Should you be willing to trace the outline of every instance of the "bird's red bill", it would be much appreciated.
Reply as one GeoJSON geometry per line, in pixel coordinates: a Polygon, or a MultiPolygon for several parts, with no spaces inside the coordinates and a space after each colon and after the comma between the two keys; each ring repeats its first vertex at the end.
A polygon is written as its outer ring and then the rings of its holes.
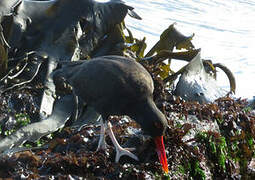
{"type": "Polygon", "coordinates": [[[159,159],[160,162],[164,171],[166,172],[164,173],[168,173],[168,165],[166,156],[164,143],[163,140],[163,136],[159,136],[154,139],[156,145],[156,149],[159,159]]]}

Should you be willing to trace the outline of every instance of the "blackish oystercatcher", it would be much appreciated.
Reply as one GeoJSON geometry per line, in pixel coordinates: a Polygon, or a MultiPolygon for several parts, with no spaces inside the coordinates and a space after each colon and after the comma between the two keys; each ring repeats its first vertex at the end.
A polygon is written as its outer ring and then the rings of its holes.
{"type": "Polygon", "coordinates": [[[122,155],[127,155],[134,159],[138,160],[137,156],[130,152],[128,148],[122,148],[117,141],[112,131],[110,122],[107,121],[109,116],[114,115],[127,115],[136,121],[141,127],[143,131],[154,139],[156,146],[159,159],[164,171],[168,173],[168,167],[163,139],[163,135],[167,125],[166,119],[162,112],[157,108],[153,100],[153,92],[154,88],[153,81],[150,75],[144,67],[132,59],[120,56],[104,56],[85,61],[69,62],[61,68],[57,70],[53,73],[53,79],[62,78],[73,87],[74,93],[90,106],[94,107],[96,111],[102,115],[101,126],[101,131],[100,138],[97,150],[102,149],[106,149],[105,132],[106,130],[116,149],[116,156],[115,160],[117,163],[122,155]]]}

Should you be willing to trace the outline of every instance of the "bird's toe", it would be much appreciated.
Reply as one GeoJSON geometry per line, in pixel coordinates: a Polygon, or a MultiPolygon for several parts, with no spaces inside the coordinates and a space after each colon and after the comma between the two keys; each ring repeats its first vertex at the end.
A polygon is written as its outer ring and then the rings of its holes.
{"type": "Polygon", "coordinates": [[[135,148],[124,148],[120,147],[122,148],[116,149],[116,153],[115,162],[118,163],[121,156],[125,155],[130,157],[138,161],[139,161],[138,157],[129,151],[135,150],[135,148]]]}

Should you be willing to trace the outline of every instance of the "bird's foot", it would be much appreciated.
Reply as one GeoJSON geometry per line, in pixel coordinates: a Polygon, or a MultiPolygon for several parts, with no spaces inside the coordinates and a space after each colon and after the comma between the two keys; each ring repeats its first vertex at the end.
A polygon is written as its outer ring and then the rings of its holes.
{"type": "Polygon", "coordinates": [[[136,149],[134,148],[122,148],[120,145],[118,148],[116,147],[115,146],[116,152],[115,162],[118,163],[121,156],[125,155],[130,157],[136,160],[137,161],[139,161],[138,157],[129,151],[132,151],[136,149]]]}
{"type": "Polygon", "coordinates": [[[126,155],[138,161],[139,161],[138,157],[129,151],[132,151],[136,149],[134,148],[123,148],[121,147],[116,139],[114,134],[112,130],[112,126],[110,122],[109,121],[107,125],[108,127],[108,131],[107,131],[112,141],[112,142],[114,145],[116,152],[115,162],[118,163],[121,156],[126,155]]]}

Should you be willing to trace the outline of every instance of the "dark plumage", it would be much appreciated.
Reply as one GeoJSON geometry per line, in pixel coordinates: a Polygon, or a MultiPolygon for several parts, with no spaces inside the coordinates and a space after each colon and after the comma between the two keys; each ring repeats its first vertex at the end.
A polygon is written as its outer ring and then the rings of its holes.
{"type": "MultiPolygon", "coordinates": [[[[154,91],[153,81],[149,73],[138,63],[135,60],[119,56],[104,56],[85,61],[71,62],[65,65],[60,69],[53,73],[53,79],[63,78],[72,86],[75,93],[77,95],[89,105],[95,108],[96,111],[102,115],[104,121],[106,121],[110,115],[127,115],[136,121],[141,127],[145,133],[157,140],[156,145],[160,140],[161,146],[164,146],[162,136],[167,126],[167,122],[163,114],[156,106],[153,100],[153,89],[154,91]]],[[[105,148],[104,137],[102,137],[103,141],[100,137],[99,148],[105,148]]],[[[165,152],[160,153],[165,160],[160,160],[161,162],[166,161],[165,152]]],[[[166,165],[163,165],[164,170],[166,171],[166,165]]],[[[102,133],[104,133],[104,129],[102,129],[102,133]]],[[[132,158],[137,159],[136,156],[132,158]]],[[[116,157],[117,162],[119,158],[116,157]]]]}

